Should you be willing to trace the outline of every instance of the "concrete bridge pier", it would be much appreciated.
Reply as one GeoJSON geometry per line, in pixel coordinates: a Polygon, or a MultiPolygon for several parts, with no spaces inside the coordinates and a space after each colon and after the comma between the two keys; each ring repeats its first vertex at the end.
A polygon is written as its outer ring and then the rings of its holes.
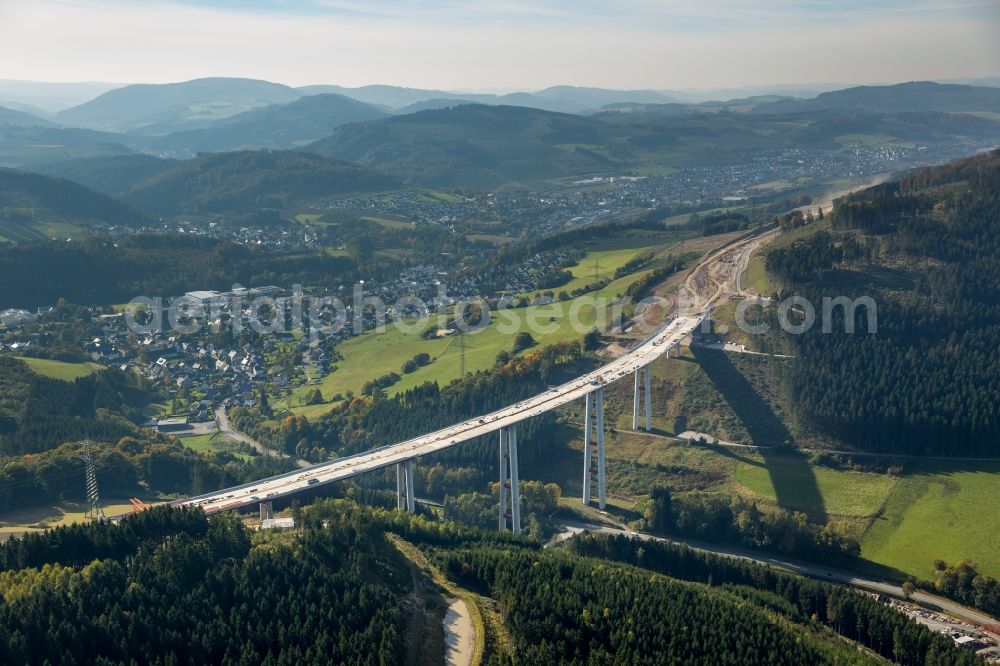
{"type": "Polygon", "coordinates": [[[261,521],[273,519],[273,505],[271,500],[260,502],[259,508],[260,512],[260,519],[261,521]]]}
{"type": "Polygon", "coordinates": [[[414,461],[411,459],[406,461],[405,465],[406,479],[406,505],[408,513],[414,513],[415,511],[414,469],[414,461]]]}
{"type": "Polygon", "coordinates": [[[521,532],[520,500],[519,493],[519,475],[517,451],[517,428],[515,424],[500,429],[500,474],[499,497],[499,530],[504,531],[507,527],[508,518],[511,523],[512,532],[518,536],[521,532]],[[508,495],[510,501],[508,510],[508,495]]]}
{"type": "Polygon", "coordinates": [[[645,404],[645,429],[648,433],[651,431],[651,397],[652,393],[651,386],[651,368],[648,364],[644,369],[644,374],[645,388],[644,392],[645,404]]]}
{"type": "Polygon", "coordinates": [[[651,430],[651,372],[648,364],[636,370],[634,374],[634,394],[633,407],[632,430],[639,430],[640,398],[640,394],[644,395],[645,424],[645,429],[647,432],[651,430]]]}
{"type": "Polygon", "coordinates": [[[583,504],[589,504],[591,500],[593,475],[597,475],[597,490],[599,507],[604,510],[606,503],[605,429],[604,419],[603,388],[599,388],[586,396],[585,414],[583,491],[582,500],[583,504]],[[594,465],[592,449],[595,436],[596,436],[597,462],[596,469],[594,465]]]}
{"type": "Polygon", "coordinates": [[[415,511],[415,505],[413,471],[413,461],[412,459],[402,463],[397,463],[396,467],[397,473],[397,508],[412,513],[415,511]]]}
{"type": "Polygon", "coordinates": [[[644,368],[639,368],[634,373],[634,397],[633,404],[632,427],[633,430],[638,430],[639,426],[640,396],[641,386],[641,376],[643,373],[644,368]]]}

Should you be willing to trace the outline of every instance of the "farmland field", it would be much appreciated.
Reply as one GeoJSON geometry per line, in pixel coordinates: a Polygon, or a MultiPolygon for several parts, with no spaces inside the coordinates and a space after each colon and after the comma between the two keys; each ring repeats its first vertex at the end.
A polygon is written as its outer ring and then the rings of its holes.
{"type": "MultiPolygon", "coordinates": [[[[402,379],[387,390],[391,395],[428,382],[438,382],[441,386],[459,377],[461,363],[461,344],[454,335],[426,340],[420,339],[421,330],[405,332],[390,324],[383,333],[370,332],[343,342],[337,347],[344,359],[336,364],[335,370],[325,377],[319,387],[325,400],[351,390],[357,395],[366,382],[391,372],[402,374],[402,379]],[[403,363],[421,351],[430,354],[433,362],[409,374],[401,373],[403,363]]],[[[511,349],[515,332],[530,331],[539,347],[579,339],[597,320],[597,310],[590,299],[602,299],[606,304],[649,271],[644,269],[612,281],[605,288],[568,301],[506,310],[502,313],[492,313],[489,327],[465,336],[465,365],[468,373],[493,367],[498,352],[511,349]],[[570,313],[583,325],[583,330],[575,330],[570,313]]],[[[601,277],[610,277],[618,268],[645,251],[654,250],[661,256],[666,250],[666,245],[649,245],[659,241],[646,239],[647,245],[620,249],[602,249],[589,253],[576,265],[569,269],[575,279],[558,290],[572,290],[592,281],[593,257],[598,256],[601,277]]],[[[330,409],[328,404],[306,406],[302,404],[304,395],[316,387],[307,386],[297,390],[289,399],[273,403],[278,408],[287,407],[296,413],[312,418],[330,409]]],[[[423,329],[436,325],[436,317],[431,317],[423,329]]],[[[417,321],[406,321],[407,328],[416,327],[417,321]]],[[[607,307],[604,313],[610,323],[611,308],[607,307]]]]}
{"type": "Polygon", "coordinates": [[[888,502],[882,515],[875,521],[862,544],[862,555],[867,559],[922,578],[932,578],[934,559],[942,559],[952,563],[961,559],[973,559],[982,574],[1000,577],[1000,516],[995,509],[1000,503],[1000,462],[967,463],[923,462],[908,465],[904,475],[888,502]]]}
{"type": "MultiPolygon", "coordinates": [[[[348,390],[358,393],[366,382],[389,372],[400,372],[404,362],[420,352],[427,352],[433,359],[431,363],[409,374],[403,374],[401,380],[387,390],[391,395],[429,381],[444,385],[459,377],[461,362],[460,341],[454,336],[421,340],[419,333],[404,332],[390,325],[384,333],[372,332],[350,339],[337,347],[344,356],[332,373],[323,378],[320,389],[325,399],[348,390]]],[[[505,310],[502,314],[493,314],[489,327],[465,336],[465,365],[468,373],[493,367],[498,352],[511,349],[514,334],[507,329],[531,331],[539,346],[579,339],[587,330],[577,331],[571,324],[570,312],[577,306],[580,323],[590,328],[596,320],[596,308],[583,299],[590,298],[609,298],[624,290],[640,273],[613,281],[607,288],[572,301],[505,310]]],[[[294,407],[292,411],[312,417],[329,409],[328,405],[315,405],[306,407],[294,407]]],[[[315,388],[310,386],[298,391],[298,395],[315,388]]]]}
{"type": "Polygon", "coordinates": [[[396,216],[393,217],[387,216],[366,215],[359,218],[360,220],[388,228],[393,229],[412,229],[414,224],[400,217],[396,216]]]}
{"type": "Polygon", "coordinates": [[[737,483],[757,496],[776,502],[775,479],[780,477],[789,496],[782,495],[782,506],[787,509],[802,511],[810,514],[823,512],[837,516],[863,517],[875,514],[895,484],[895,480],[887,475],[840,471],[803,464],[797,459],[774,456],[759,463],[739,463],[734,476],[737,483]],[[810,500],[810,487],[818,488],[823,506],[815,506],[810,500]]]}
{"type": "Polygon", "coordinates": [[[52,360],[26,357],[16,357],[20,360],[25,362],[33,372],[50,378],[69,381],[89,375],[102,369],[100,365],[93,363],[71,363],[52,360]]]}

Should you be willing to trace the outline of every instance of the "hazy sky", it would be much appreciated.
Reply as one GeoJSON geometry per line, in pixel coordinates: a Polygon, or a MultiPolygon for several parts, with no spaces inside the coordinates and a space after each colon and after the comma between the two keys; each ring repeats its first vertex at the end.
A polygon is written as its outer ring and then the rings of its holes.
{"type": "Polygon", "coordinates": [[[454,0],[0,0],[0,78],[60,81],[168,82],[207,76],[246,76],[291,84],[332,83],[352,86],[376,83],[451,89],[533,89],[559,83],[619,88],[705,88],[806,82],[863,83],[1000,75],[1000,0],[454,0]]]}

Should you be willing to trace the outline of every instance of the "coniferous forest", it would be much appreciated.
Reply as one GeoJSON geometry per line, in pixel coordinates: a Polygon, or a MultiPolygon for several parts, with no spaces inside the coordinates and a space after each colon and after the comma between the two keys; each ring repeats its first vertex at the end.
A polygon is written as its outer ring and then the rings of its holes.
{"type": "Polygon", "coordinates": [[[853,193],[836,203],[828,229],[768,252],[767,269],[781,284],[782,294],[802,293],[818,304],[824,296],[873,297],[877,305],[877,332],[868,336],[866,307],[854,311],[856,335],[844,334],[844,309],[833,309],[832,334],[823,333],[819,323],[806,334],[789,336],[801,361],[793,367],[792,392],[799,415],[822,431],[867,450],[885,453],[958,456],[994,456],[1000,453],[1000,223],[1000,151],[994,151],[853,193]]]}
{"type": "Polygon", "coordinates": [[[298,529],[253,534],[232,514],[207,517],[199,510],[155,509],[126,518],[119,524],[95,523],[65,527],[0,545],[0,659],[3,663],[200,664],[402,664],[409,649],[406,626],[413,616],[405,610],[416,579],[396,539],[418,546],[451,582],[496,610],[508,636],[506,646],[487,630],[485,663],[554,664],[720,664],[877,664],[876,656],[911,665],[976,664],[978,658],[874,600],[840,587],[778,573],[761,565],[694,552],[685,547],[623,538],[577,537],[565,548],[542,551],[538,542],[394,511],[367,508],[346,500],[324,500],[300,510],[298,529]]]}

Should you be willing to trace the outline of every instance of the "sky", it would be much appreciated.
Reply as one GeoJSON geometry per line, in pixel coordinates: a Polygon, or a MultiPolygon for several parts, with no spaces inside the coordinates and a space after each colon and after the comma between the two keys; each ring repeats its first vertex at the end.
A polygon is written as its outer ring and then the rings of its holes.
{"type": "Polygon", "coordinates": [[[1000,75],[1000,0],[471,0],[4,0],[0,0],[0,79],[51,81],[173,82],[208,76],[242,76],[298,85],[323,83],[356,86],[377,83],[451,90],[531,90],[561,84],[627,89],[693,89],[815,83],[877,83],[1000,75]]]}

